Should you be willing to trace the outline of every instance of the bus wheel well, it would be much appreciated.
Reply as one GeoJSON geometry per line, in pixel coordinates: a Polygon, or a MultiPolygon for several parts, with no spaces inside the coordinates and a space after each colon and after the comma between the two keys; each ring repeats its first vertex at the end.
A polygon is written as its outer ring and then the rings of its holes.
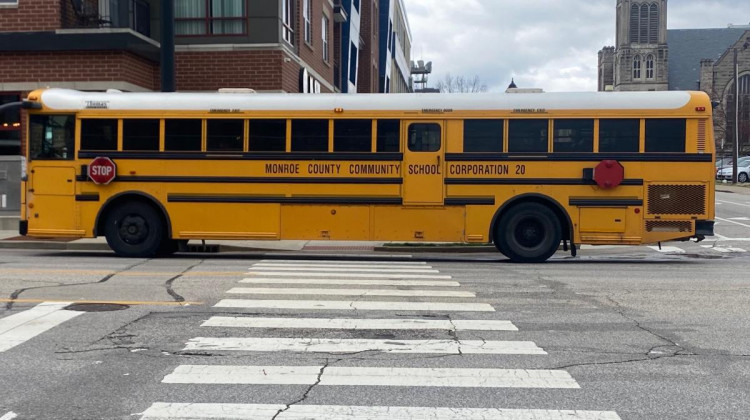
{"type": "Polygon", "coordinates": [[[132,192],[126,192],[110,198],[102,207],[97,217],[94,229],[94,236],[100,236],[104,235],[105,229],[105,224],[109,213],[114,209],[128,202],[136,202],[145,204],[153,208],[161,219],[165,227],[167,238],[171,238],[172,229],[171,228],[171,222],[164,207],[154,197],[142,193],[132,192]]]}
{"type": "Polygon", "coordinates": [[[535,194],[530,194],[517,197],[501,206],[495,214],[490,227],[490,237],[495,244],[495,238],[497,226],[503,215],[513,208],[524,203],[537,203],[545,206],[553,211],[559,221],[562,232],[562,240],[569,240],[573,237],[572,224],[570,217],[561,205],[556,201],[546,196],[535,194]]]}

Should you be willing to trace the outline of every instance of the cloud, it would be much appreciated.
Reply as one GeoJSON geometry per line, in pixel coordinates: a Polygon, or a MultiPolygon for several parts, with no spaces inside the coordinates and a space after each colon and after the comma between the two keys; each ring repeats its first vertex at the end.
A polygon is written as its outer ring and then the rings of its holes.
{"type": "MultiPolygon", "coordinates": [[[[513,77],[519,87],[538,87],[550,91],[562,91],[597,90],[597,53],[603,46],[615,44],[615,1],[567,0],[405,0],[413,36],[412,60],[433,61],[432,85],[449,73],[469,77],[478,76],[491,92],[503,92],[513,77]]],[[[733,0],[683,1],[669,3],[669,28],[725,27],[729,20],[742,16],[750,22],[750,10],[733,0]]]]}

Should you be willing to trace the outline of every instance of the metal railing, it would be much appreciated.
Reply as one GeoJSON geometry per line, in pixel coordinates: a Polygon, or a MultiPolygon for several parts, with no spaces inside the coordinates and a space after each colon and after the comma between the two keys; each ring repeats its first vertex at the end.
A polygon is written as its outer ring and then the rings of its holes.
{"type": "Polygon", "coordinates": [[[62,24],[63,28],[69,29],[74,28],[129,28],[148,37],[151,35],[151,6],[149,0],[61,0],[62,24]]]}

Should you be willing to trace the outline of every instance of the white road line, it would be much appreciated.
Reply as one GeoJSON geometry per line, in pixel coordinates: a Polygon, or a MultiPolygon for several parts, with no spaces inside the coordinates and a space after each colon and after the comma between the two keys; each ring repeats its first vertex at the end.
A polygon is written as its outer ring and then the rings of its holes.
{"type": "Polygon", "coordinates": [[[511,321],[499,320],[446,320],[424,319],[383,319],[333,318],[269,318],[247,317],[233,317],[213,316],[202,324],[203,327],[258,328],[293,329],[326,329],[349,330],[438,330],[461,331],[519,331],[511,321]]]}
{"type": "Polygon", "coordinates": [[[483,354],[506,355],[547,355],[545,351],[534,343],[529,341],[493,341],[471,340],[406,340],[384,339],[334,339],[312,338],[265,338],[243,337],[197,337],[189,340],[186,344],[184,351],[222,351],[332,353],[381,352],[397,354],[483,354]]]}
{"type": "Polygon", "coordinates": [[[272,264],[277,263],[290,263],[295,264],[299,263],[312,264],[362,264],[385,265],[391,265],[395,264],[402,265],[407,265],[422,266],[426,265],[426,262],[416,261],[348,261],[326,260],[262,260],[258,262],[263,264],[270,263],[272,264]]]}
{"type": "Polygon", "coordinates": [[[28,310],[0,319],[0,352],[6,351],[66,321],[81,315],[84,312],[70,311],[63,310],[63,308],[71,304],[70,302],[44,302],[28,310]]]}
{"type": "Polygon", "coordinates": [[[579,385],[567,371],[561,370],[486,369],[434,368],[398,368],[299,366],[232,366],[210,365],[181,365],[163,379],[162,383],[197,384],[244,384],[267,385],[310,385],[317,384],[321,386],[371,386],[428,387],[493,388],[531,388],[580,389],[579,385]]]}
{"type": "Polygon", "coordinates": [[[248,275],[271,276],[275,277],[279,276],[312,277],[337,278],[362,278],[385,279],[416,279],[451,280],[453,276],[447,275],[397,274],[399,273],[388,274],[366,273],[354,273],[316,272],[308,272],[258,271],[250,271],[248,275]]]}
{"type": "Polygon", "coordinates": [[[657,246],[649,246],[651,249],[661,253],[678,254],[684,254],[687,252],[683,249],[678,247],[672,246],[662,246],[661,249],[657,246]]]}
{"type": "Polygon", "coordinates": [[[293,278],[262,278],[254,277],[241,280],[240,283],[251,284],[293,284],[300,285],[304,284],[309,285],[346,285],[369,286],[411,286],[434,287],[459,287],[460,283],[453,281],[408,280],[361,280],[339,279],[315,279],[293,278]]]}
{"type": "Polygon", "coordinates": [[[741,226],[750,228],[750,225],[727,219],[716,217],[716,219],[722,221],[730,223],[741,226]]]}
{"type": "Polygon", "coordinates": [[[350,272],[363,273],[392,273],[415,274],[436,274],[440,271],[432,269],[401,269],[379,268],[326,268],[321,268],[313,267],[305,268],[289,267],[284,266],[280,267],[252,267],[250,271],[253,272],[276,271],[277,272],[281,271],[298,272],[329,272],[334,273],[341,272],[352,273],[350,272]]]}
{"type": "Polygon", "coordinates": [[[724,253],[743,253],[747,252],[745,249],[732,247],[727,247],[708,245],[702,245],[703,248],[710,249],[717,252],[724,253]]]}
{"type": "Polygon", "coordinates": [[[473,312],[495,312],[494,308],[490,305],[485,303],[454,303],[432,302],[387,302],[353,301],[287,300],[256,300],[222,299],[214,307],[228,308],[265,309],[290,309],[311,310],[382,311],[440,311],[473,312]]]}
{"type": "Polygon", "coordinates": [[[725,200],[718,200],[717,198],[716,202],[719,203],[725,204],[729,204],[746,207],[750,207],[750,204],[741,203],[733,202],[725,200]]]}
{"type": "Polygon", "coordinates": [[[195,403],[172,403],[156,402],[144,412],[140,420],[187,419],[201,420],[206,419],[225,419],[230,420],[251,419],[305,420],[403,419],[472,420],[622,420],[614,411],[547,410],[541,409],[461,408],[439,407],[396,407],[309,405],[293,405],[289,407],[285,405],[241,404],[195,403]]]}
{"type": "Polygon", "coordinates": [[[277,267],[300,268],[344,268],[348,269],[352,268],[367,269],[381,269],[384,267],[391,269],[403,269],[407,270],[422,269],[432,269],[432,267],[427,265],[419,266],[410,265],[406,266],[402,265],[374,265],[366,264],[368,265],[360,264],[354,265],[345,263],[335,264],[304,264],[284,263],[280,264],[272,263],[259,263],[253,264],[252,268],[273,268],[277,267]]]}
{"type": "Polygon", "coordinates": [[[233,294],[283,295],[314,295],[337,296],[381,296],[404,297],[448,297],[469,298],[476,297],[476,293],[465,291],[414,290],[378,289],[342,289],[340,288],[332,289],[292,288],[245,288],[240,287],[231,289],[226,293],[233,294]]]}
{"type": "Polygon", "coordinates": [[[746,217],[738,217],[736,218],[731,218],[728,220],[741,221],[750,221],[750,218],[746,217]]]}
{"type": "Polygon", "coordinates": [[[2,416],[1,418],[0,416],[0,420],[11,420],[17,417],[17,414],[12,411],[10,411],[2,416]]]}

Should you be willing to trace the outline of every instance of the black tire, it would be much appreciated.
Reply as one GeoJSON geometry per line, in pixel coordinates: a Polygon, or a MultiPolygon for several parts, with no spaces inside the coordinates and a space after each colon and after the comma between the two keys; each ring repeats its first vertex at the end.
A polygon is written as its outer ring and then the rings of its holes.
{"type": "Polygon", "coordinates": [[[560,222],[556,214],[547,206],[537,203],[522,203],[511,208],[501,217],[499,222],[496,226],[495,238],[496,246],[500,251],[514,262],[525,263],[544,262],[558,250],[562,235],[562,230],[560,222]]]}
{"type": "Polygon", "coordinates": [[[179,247],[179,241],[177,240],[168,238],[165,236],[161,243],[156,255],[162,257],[170,256],[178,251],[179,247]]]}
{"type": "Polygon", "coordinates": [[[155,209],[148,204],[137,202],[127,202],[112,209],[107,216],[104,230],[106,239],[109,246],[118,256],[134,258],[149,258],[157,255],[165,238],[165,228],[161,218],[155,209]]]}
{"type": "Polygon", "coordinates": [[[744,183],[748,182],[748,174],[743,172],[741,172],[740,174],[739,172],[738,181],[740,183],[744,183]]]}

